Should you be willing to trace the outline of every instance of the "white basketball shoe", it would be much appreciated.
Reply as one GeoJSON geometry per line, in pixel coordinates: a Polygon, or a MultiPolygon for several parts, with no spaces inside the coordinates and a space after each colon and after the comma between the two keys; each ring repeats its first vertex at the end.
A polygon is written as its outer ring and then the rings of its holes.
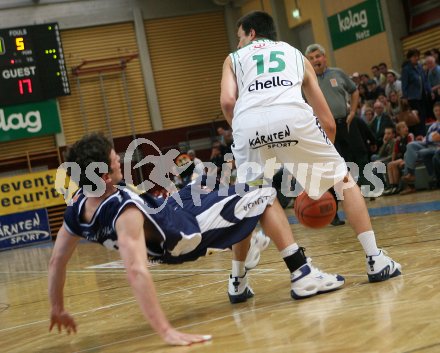
{"type": "Polygon", "coordinates": [[[247,271],[254,268],[258,265],[260,258],[262,250],[263,251],[269,246],[270,242],[270,238],[266,236],[262,230],[253,233],[252,236],[250,246],[245,262],[245,267],[247,271]]]}
{"type": "Polygon", "coordinates": [[[310,263],[313,261],[307,257],[307,263],[302,266],[291,274],[291,296],[295,299],[301,299],[310,297],[314,295],[328,292],[336,290],[343,286],[345,282],[345,278],[339,275],[329,274],[321,271],[310,263]]]}
{"type": "Polygon", "coordinates": [[[391,257],[386,256],[386,252],[383,250],[381,248],[379,254],[375,256],[366,256],[366,261],[367,273],[369,282],[379,282],[384,281],[397,276],[401,275],[401,265],[390,258],[391,257]]]}
{"type": "Polygon", "coordinates": [[[241,277],[234,277],[231,275],[229,276],[228,291],[229,300],[233,304],[237,303],[244,302],[249,298],[253,297],[254,293],[251,287],[249,286],[248,281],[247,272],[241,277]]]}

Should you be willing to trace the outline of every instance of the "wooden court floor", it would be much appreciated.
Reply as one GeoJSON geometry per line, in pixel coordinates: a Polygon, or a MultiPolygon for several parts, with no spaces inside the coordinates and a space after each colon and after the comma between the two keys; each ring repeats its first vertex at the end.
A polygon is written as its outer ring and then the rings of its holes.
{"type": "Polygon", "coordinates": [[[371,211],[377,211],[372,219],[379,245],[388,250],[390,255],[402,264],[404,275],[382,283],[369,284],[366,277],[363,251],[349,226],[331,227],[313,231],[296,224],[292,225],[298,241],[313,259],[313,263],[329,272],[337,272],[346,277],[346,286],[341,290],[299,301],[290,299],[289,275],[272,244],[263,254],[259,266],[251,272],[251,284],[257,295],[246,303],[230,305],[226,293],[230,262],[230,252],[218,253],[193,263],[175,266],[159,265],[151,267],[162,305],[174,326],[190,332],[213,335],[212,342],[186,347],[166,347],[142,317],[121,268],[118,255],[93,244],[80,244],[69,265],[65,294],[65,306],[76,318],[79,332],[75,335],[48,333],[47,267],[51,250],[50,246],[23,248],[0,253],[0,353],[134,352],[171,352],[176,353],[199,352],[339,352],[397,352],[401,353],[426,352],[440,352],[440,191],[427,191],[405,196],[382,197],[367,203],[371,211]]]}

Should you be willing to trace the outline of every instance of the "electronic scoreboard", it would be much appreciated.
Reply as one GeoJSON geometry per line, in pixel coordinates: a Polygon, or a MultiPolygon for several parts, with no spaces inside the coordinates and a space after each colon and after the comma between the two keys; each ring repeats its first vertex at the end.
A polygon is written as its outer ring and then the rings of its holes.
{"type": "Polygon", "coordinates": [[[27,26],[5,29],[0,29],[0,106],[13,105],[41,101],[60,96],[69,95],[70,89],[64,59],[58,23],[47,23],[46,24],[27,26]]]}

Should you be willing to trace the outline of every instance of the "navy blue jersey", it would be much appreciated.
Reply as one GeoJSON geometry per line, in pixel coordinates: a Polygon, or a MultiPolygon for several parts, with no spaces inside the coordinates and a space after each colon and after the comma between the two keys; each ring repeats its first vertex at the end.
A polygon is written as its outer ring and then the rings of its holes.
{"type": "Polygon", "coordinates": [[[112,250],[118,249],[116,228],[115,224],[120,214],[130,205],[137,207],[150,222],[156,227],[163,239],[162,243],[151,246],[146,242],[148,253],[151,258],[167,263],[179,263],[193,260],[205,255],[209,249],[225,249],[242,240],[251,233],[268,204],[272,204],[276,196],[276,191],[271,187],[257,188],[237,195],[234,188],[213,191],[208,193],[197,184],[187,186],[168,199],[157,199],[148,194],[139,195],[127,187],[121,187],[101,203],[95,212],[89,224],[81,220],[87,198],[80,189],[67,207],[64,216],[64,225],[68,231],[90,241],[99,243],[112,250]]]}

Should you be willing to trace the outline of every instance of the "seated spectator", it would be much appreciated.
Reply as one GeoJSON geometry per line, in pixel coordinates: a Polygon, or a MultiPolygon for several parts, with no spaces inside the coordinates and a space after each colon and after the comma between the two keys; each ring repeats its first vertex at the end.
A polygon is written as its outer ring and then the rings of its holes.
{"type": "Polygon", "coordinates": [[[210,159],[210,162],[214,164],[217,168],[221,168],[223,163],[224,163],[224,155],[222,151],[222,144],[218,141],[214,141],[212,144],[210,159]]]}
{"type": "Polygon", "coordinates": [[[386,94],[379,94],[378,98],[376,99],[379,101],[383,104],[384,108],[384,113],[391,117],[390,111],[391,109],[388,99],[385,95],[386,94]]]}
{"type": "Polygon", "coordinates": [[[222,127],[218,127],[216,131],[217,131],[217,138],[220,142],[221,144],[225,145],[224,137],[225,129],[222,127]]]}
{"type": "Polygon", "coordinates": [[[225,130],[224,136],[225,146],[225,154],[228,153],[232,153],[233,137],[232,130],[225,130]]]}
{"type": "Polygon", "coordinates": [[[350,77],[352,80],[356,85],[356,87],[360,87],[359,86],[361,83],[360,74],[358,72],[354,72],[350,77]]]}
{"type": "Polygon", "coordinates": [[[359,95],[359,103],[361,106],[361,107],[367,102],[366,91],[367,93],[367,88],[366,84],[361,83],[358,87],[359,95]]]}
{"type": "Polygon", "coordinates": [[[381,74],[382,75],[386,77],[386,75],[388,71],[388,67],[386,63],[382,62],[378,64],[378,67],[381,74]]]}
{"type": "Polygon", "coordinates": [[[389,112],[388,112],[393,122],[397,123],[397,117],[401,110],[399,96],[397,92],[395,91],[390,91],[388,98],[389,106],[389,112]]]}
{"type": "Polygon", "coordinates": [[[366,178],[364,174],[365,166],[369,163],[372,153],[376,152],[377,148],[375,144],[375,135],[371,130],[366,122],[362,118],[355,117],[351,123],[349,133],[351,134],[353,130],[358,129],[360,137],[361,137],[362,143],[357,142],[352,144],[350,147],[354,152],[355,159],[352,161],[356,163],[359,169],[359,176],[357,182],[359,186],[366,185],[372,185],[366,178]]]}
{"type": "Polygon", "coordinates": [[[188,150],[187,154],[194,165],[194,168],[192,178],[193,179],[197,178],[197,176],[205,174],[204,173],[204,167],[203,163],[200,159],[196,157],[196,154],[194,150],[193,149],[189,149],[191,150],[188,150]]]}
{"type": "Polygon", "coordinates": [[[391,161],[393,150],[394,152],[394,145],[395,141],[394,136],[394,127],[390,126],[386,126],[385,129],[383,139],[383,143],[378,152],[378,153],[371,156],[371,161],[375,162],[376,161],[381,162],[386,164],[390,161],[391,161]]]}
{"type": "Polygon", "coordinates": [[[432,159],[436,151],[440,146],[440,102],[434,103],[434,114],[436,118],[436,122],[432,124],[429,128],[425,138],[421,141],[415,141],[408,144],[406,152],[404,156],[405,164],[405,170],[403,178],[402,178],[408,185],[407,189],[401,192],[401,194],[407,194],[415,191],[414,186],[410,186],[415,182],[415,168],[418,160],[422,160],[425,164],[429,175],[433,175],[432,159]]]}
{"type": "Polygon", "coordinates": [[[365,73],[363,74],[361,74],[360,77],[361,84],[364,84],[366,86],[368,82],[370,79],[369,75],[365,73]]]}
{"type": "Polygon", "coordinates": [[[384,111],[384,106],[380,101],[376,101],[373,107],[375,114],[373,121],[369,125],[376,137],[376,144],[379,150],[383,143],[383,138],[386,127],[394,127],[394,124],[391,119],[384,111]]]}
{"type": "MultiPolygon", "coordinates": [[[[399,122],[404,121],[410,130],[413,133],[418,132],[413,130],[413,128],[417,126],[419,126],[418,125],[420,121],[419,117],[418,112],[417,110],[412,110],[407,100],[405,99],[401,99],[399,100],[400,106],[400,111],[396,117],[396,121],[399,122]]],[[[417,139],[423,139],[422,135],[419,136],[422,137],[417,139]]]]}
{"type": "Polygon", "coordinates": [[[405,164],[403,157],[406,151],[407,144],[414,141],[414,136],[411,132],[410,134],[407,126],[405,122],[398,122],[396,128],[397,136],[395,140],[394,147],[391,160],[387,165],[387,169],[388,187],[384,191],[383,196],[391,195],[399,193],[401,190],[400,186],[401,172],[405,164]]]}
{"type": "Polygon", "coordinates": [[[363,120],[370,126],[374,119],[374,112],[373,108],[367,105],[365,105],[365,109],[363,115],[364,119],[363,120]]]}
{"type": "Polygon", "coordinates": [[[366,98],[366,100],[370,100],[374,101],[378,99],[379,94],[384,94],[384,90],[379,86],[378,86],[376,81],[372,79],[370,79],[367,83],[367,90],[365,94],[366,98]]]}
{"type": "Polygon", "coordinates": [[[377,154],[373,154],[370,159],[373,163],[372,168],[373,174],[377,176],[385,184],[383,185],[388,185],[385,175],[383,173],[379,173],[378,170],[380,164],[385,164],[385,166],[391,161],[392,155],[394,148],[394,127],[386,127],[383,139],[383,143],[377,154]]]}
{"type": "Polygon", "coordinates": [[[440,65],[440,50],[438,48],[434,48],[430,50],[431,55],[434,56],[435,59],[437,64],[440,65]]]}
{"type": "Polygon", "coordinates": [[[398,78],[398,74],[393,70],[388,70],[386,77],[387,83],[385,87],[385,93],[388,98],[389,96],[391,91],[393,91],[397,92],[400,97],[402,94],[402,84],[400,80],[398,78]]]}
{"type": "Polygon", "coordinates": [[[437,64],[434,57],[434,56],[429,55],[431,56],[426,56],[425,61],[427,68],[427,78],[431,91],[431,98],[433,102],[440,101],[440,65],[437,64]]]}
{"type": "Polygon", "coordinates": [[[385,75],[381,73],[379,67],[376,65],[375,65],[371,67],[372,74],[372,78],[376,83],[378,87],[385,87],[386,80],[385,75]]]}
{"type": "Polygon", "coordinates": [[[180,189],[182,188],[191,182],[193,173],[195,168],[194,164],[191,160],[188,154],[182,152],[175,160],[176,166],[182,168],[173,168],[174,182],[177,188],[180,189]]]}
{"type": "Polygon", "coordinates": [[[433,188],[440,188],[440,149],[437,149],[433,157],[432,163],[433,165],[434,174],[434,178],[433,182],[431,186],[433,188]]]}

